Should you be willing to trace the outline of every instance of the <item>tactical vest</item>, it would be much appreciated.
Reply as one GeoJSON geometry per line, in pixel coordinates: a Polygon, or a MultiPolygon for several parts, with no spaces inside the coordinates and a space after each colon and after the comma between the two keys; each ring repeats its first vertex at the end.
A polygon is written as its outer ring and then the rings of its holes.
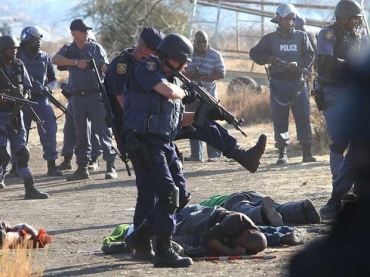
{"type": "MultiPolygon", "coordinates": [[[[157,135],[169,140],[173,140],[180,129],[183,113],[183,106],[180,99],[169,99],[154,91],[147,92],[135,81],[135,72],[126,82],[124,92],[123,126],[126,131],[136,131],[139,135],[152,134],[157,135]]],[[[157,62],[157,68],[161,67],[157,62]]],[[[177,79],[172,82],[176,83],[177,79]]]]}
{"type": "MultiPolygon", "coordinates": [[[[298,60],[302,57],[304,36],[304,32],[293,30],[291,34],[288,38],[284,38],[280,36],[277,32],[270,34],[271,52],[272,55],[281,59],[289,62],[298,60]]],[[[301,75],[301,73],[295,73],[297,72],[292,73],[290,70],[283,66],[271,65],[269,69],[271,77],[278,76],[286,74],[296,74],[298,79],[301,75]]]]}
{"type": "MultiPolygon", "coordinates": [[[[2,61],[1,57],[0,59],[0,66],[1,70],[5,73],[14,86],[19,87],[23,87],[24,69],[23,64],[20,59],[15,58],[13,61],[11,65],[11,75],[9,76],[6,68],[2,61]]],[[[11,86],[6,78],[3,74],[4,73],[0,72],[0,90],[5,89],[11,89],[11,86]]],[[[13,111],[14,105],[10,104],[4,104],[0,105],[0,112],[9,112],[9,113],[13,111]]]]}
{"type": "MultiPolygon", "coordinates": [[[[99,91],[99,86],[98,81],[94,72],[94,71],[87,67],[86,69],[81,69],[76,66],[68,66],[69,76],[69,84],[72,94],[74,91],[87,90],[94,90],[99,91]]],[[[94,56],[101,57],[100,52],[97,45],[91,41],[82,49],[78,48],[75,42],[73,42],[65,47],[65,57],[69,59],[73,59],[77,60],[82,59],[89,59],[90,55],[94,56]]]]}
{"type": "MultiPolygon", "coordinates": [[[[345,29],[344,31],[339,24],[334,23],[333,25],[327,28],[326,27],[327,31],[333,31],[333,35],[336,39],[333,48],[333,53],[335,58],[339,59],[348,60],[351,54],[358,52],[360,50],[361,42],[361,36],[354,33],[350,34],[349,32],[345,33],[345,29]]],[[[343,82],[340,72],[340,68],[331,66],[331,67],[326,64],[321,64],[318,61],[318,73],[324,80],[332,82],[343,82]]]]}
{"type": "MultiPolygon", "coordinates": [[[[29,75],[35,80],[44,85],[47,79],[47,71],[46,67],[45,56],[46,54],[43,52],[38,53],[38,58],[35,60],[29,58],[27,54],[23,51],[21,50],[19,53],[19,57],[23,62],[29,75]]],[[[31,89],[32,93],[41,93],[39,92],[31,89]]]]}

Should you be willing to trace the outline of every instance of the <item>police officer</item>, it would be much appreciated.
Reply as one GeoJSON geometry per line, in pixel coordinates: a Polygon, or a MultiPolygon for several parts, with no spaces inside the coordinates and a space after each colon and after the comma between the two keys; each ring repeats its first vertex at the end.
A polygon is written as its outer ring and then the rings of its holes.
{"type": "MultiPolygon", "coordinates": [[[[332,24],[320,31],[317,38],[317,54],[318,78],[315,85],[315,90],[323,93],[324,109],[323,113],[326,121],[327,128],[331,138],[330,153],[330,166],[333,179],[333,189],[331,197],[326,205],[323,206],[320,211],[323,216],[329,218],[333,218],[339,213],[341,200],[342,196],[349,191],[354,181],[353,179],[348,181],[342,181],[344,176],[339,176],[339,167],[348,167],[342,164],[344,156],[343,154],[350,142],[350,136],[343,135],[343,131],[351,127],[349,124],[346,124],[349,115],[346,103],[351,92],[351,87],[347,78],[342,78],[341,69],[348,64],[351,56],[359,52],[364,42],[361,33],[360,27],[362,22],[363,12],[360,5],[356,2],[352,0],[342,0],[337,3],[334,13],[336,19],[332,24]]],[[[351,160],[347,159],[346,163],[351,163],[357,158],[352,156],[351,160]]]]}
{"type": "MultiPolygon", "coordinates": [[[[47,176],[60,176],[64,174],[56,167],[55,161],[58,157],[56,137],[57,127],[55,114],[48,98],[45,96],[44,91],[50,92],[56,85],[57,81],[54,67],[51,61],[51,57],[43,51],[41,50],[42,30],[36,26],[26,26],[21,33],[21,41],[18,56],[23,62],[31,79],[32,85],[31,92],[32,96],[31,100],[39,103],[33,108],[43,122],[43,127],[45,131],[41,129],[39,125],[37,125],[39,137],[44,151],[43,157],[47,162],[47,176]]],[[[32,119],[26,112],[24,118],[25,125],[28,135],[31,125],[32,119]]]]}
{"type": "MultiPolygon", "coordinates": [[[[49,197],[48,194],[40,192],[34,187],[34,178],[31,171],[28,166],[30,156],[30,152],[26,145],[26,132],[23,120],[23,114],[19,106],[10,104],[5,101],[0,104],[0,176],[4,177],[4,165],[9,164],[10,156],[7,150],[7,143],[9,139],[11,153],[15,155],[18,174],[22,177],[25,188],[25,199],[44,199],[49,197]]],[[[16,90],[20,90],[19,92],[27,96],[30,94],[31,82],[26,69],[22,61],[16,58],[18,44],[10,35],[4,35],[0,37],[0,92],[16,96],[16,90]]]]}
{"type": "MultiPolygon", "coordinates": [[[[111,101],[112,110],[116,112],[116,118],[122,117],[123,99],[122,91],[126,80],[132,71],[136,64],[152,54],[157,56],[157,47],[164,37],[163,33],[151,27],[146,27],[141,31],[136,47],[126,49],[109,64],[104,83],[106,87],[109,98],[114,100],[116,96],[117,101],[111,101]]],[[[266,143],[266,138],[263,134],[258,141],[257,145],[248,150],[245,150],[238,146],[235,138],[229,134],[229,132],[219,124],[212,120],[206,120],[205,126],[197,126],[192,132],[185,128],[178,132],[174,140],[194,138],[200,140],[205,141],[213,147],[222,151],[224,155],[237,161],[245,168],[253,173],[257,170],[259,164],[259,160],[264,151],[266,143]]],[[[134,222],[135,228],[139,227],[155,203],[155,195],[150,195],[150,184],[143,183],[137,180],[137,186],[142,188],[138,192],[138,201],[135,209],[134,222]],[[149,186],[146,190],[144,186],[149,186]]],[[[181,206],[185,206],[191,198],[182,200],[181,206]]]]}
{"type": "MultiPolygon", "coordinates": [[[[70,111],[65,114],[65,120],[63,130],[63,146],[61,150],[61,155],[64,158],[62,162],[58,167],[61,171],[72,169],[72,165],[71,163],[77,141],[75,127],[72,114],[73,112],[72,96],[68,84],[62,83],[60,87],[62,89],[62,93],[68,100],[67,110],[70,111]]],[[[88,165],[88,170],[98,170],[98,164],[99,166],[98,158],[102,153],[102,148],[100,142],[99,136],[94,132],[94,126],[91,126],[91,144],[92,148],[91,153],[91,160],[88,165]]]]}
{"type": "MultiPolygon", "coordinates": [[[[170,34],[164,38],[158,47],[160,57],[151,56],[137,65],[133,74],[126,82],[127,88],[124,93],[124,107],[123,126],[128,133],[127,140],[127,147],[135,172],[137,180],[149,184],[157,197],[157,203],[147,216],[145,222],[125,239],[129,246],[138,252],[150,248],[150,238],[152,233],[156,235],[156,247],[154,259],[154,267],[185,267],[192,264],[192,260],[187,257],[181,257],[172,250],[170,242],[175,228],[176,220],[175,213],[181,201],[190,197],[190,193],[187,191],[180,161],[175,150],[173,140],[182,124],[187,125],[192,123],[194,119],[194,113],[184,113],[181,99],[192,96],[175,84],[176,80],[167,64],[181,71],[183,70],[193,53],[193,46],[188,39],[178,34],[170,34]]],[[[143,189],[137,186],[139,192],[143,189]]],[[[146,256],[150,259],[150,255],[146,256]]]]}
{"type": "Polygon", "coordinates": [[[286,148],[290,143],[288,131],[289,123],[289,110],[291,110],[295,120],[297,133],[297,138],[301,145],[303,154],[303,162],[315,162],[316,160],[311,153],[311,145],[313,140],[310,122],[310,109],[309,96],[304,76],[299,72],[290,68],[294,67],[309,68],[314,59],[314,52],[306,33],[294,29],[294,21],[296,17],[297,11],[294,5],[290,4],[282,4],[277,7],[276,15],[271,21],[278,24],[277,30],[262,37],[259,43],[250,50],[250,58],[255,62],[260,65],[270,64],[269,68],[270,86],[270,103],[275,135],[275,146],[279,151],[279,156],[276,164],[286,164],[288,159],[286,148]],[[281,66],[277,58],[289,62],[289,67],[281,66]]]}
{"type": "MultiPolygon", "coordinates": [[[[74,41],[63,46],[52,59],[52,62],[57,65],[60,69],[69,71],[69,85],[71,89],[73,109],[74,121],[76,131],[77,141],[75,152],[78,168],[71,176],[67,177],[67,181],[81,180],[90,178],[88,168],[88,164],[91,159],[91,130],[89,122],[93,125],[96,133],[99,137],[103,151],[103,157],[107,162],[106,179],[112,179],[117,177],[114,161],[115,159],[115,154],[112,148],[112,134],[105,121],[105,110],[103,105],[99,99],[99,85],[95,74],[91,67],[91,57],[108,62],[105,50],[97,43],[93,40],[88,38],[88,30],[93,29],[86,25],[84,21],[80,19],[76,19],[71,22],[70,28],[74,41]]],[[[98,67],[100,77],[107,69],[106,64],[98,67]]]]}

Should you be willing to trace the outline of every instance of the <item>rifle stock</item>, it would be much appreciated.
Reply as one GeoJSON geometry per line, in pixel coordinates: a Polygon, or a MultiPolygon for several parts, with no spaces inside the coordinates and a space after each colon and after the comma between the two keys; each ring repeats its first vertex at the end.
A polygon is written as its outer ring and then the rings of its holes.
{"type": "Polygon", "coordinates": [[[203,87],[190,80],[184,75],[180,72],[174,68],[168,63],[166,64],[172,71],[175,76],[180,79],[180,80],[186,87],[190,87],[196,91],[198,98],[201,103],[199,110],[197,112],[197,117],[194,125],[203,126],[207,117],[207,113],[212,109],[220,109],[221,112],[226,122],[234,126],[238,130],[247,138],[247,134],[239,127],[245,121],[242,119],[236,119],[234,115],[233,115],[228,111],[221,105],[220,101],[217,100],[203,87]]]}
{"type": "Polygon", "coordinates": [[[119,118],[116,117],[111,107],[110,101],[107,93],[104,86],[101,81],[97,67],[94,59],[92,59],[92,63],[93,69],[98,80],[99,87],[102,98],[103,103],[107,114],[108,120],[109,120],[108,125],[111,129],[117,145],[118,151],[112,146],[113,149],[124,163],[126,167],[126,170],[129,176],[131,176],[130,167],[129,169],[128,161],[129,161],[124,143],[121,139],[124,137],[124,133],[122,123],[119,118]]]}

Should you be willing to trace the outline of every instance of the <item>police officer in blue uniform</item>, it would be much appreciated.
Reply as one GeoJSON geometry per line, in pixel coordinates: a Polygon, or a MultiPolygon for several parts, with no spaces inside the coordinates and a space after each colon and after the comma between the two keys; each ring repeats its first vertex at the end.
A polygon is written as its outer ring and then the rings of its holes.
{"type": "MultiPolygon", "coordinates": [[[[57,127],[56,118],[50,102],[43,92],[46,90],[50,92],[54,88],[56,87],[57,82],[55,70],[53,65],[51,62],[51,58],[48,54],[41,50],[42,30],[36,26],[26,26],[21,33],[21,42],[17,57],[23,61],[31,80],[33,86],[31,89],[31,100],[39,103],[33,108],[42,121],[45,132],[37,125],[39,137],[44,151],[43,157],[47,162],[47,176],[60,176],[64,174],[56,167],[55,161],[58,157],[56,137],[57,127]]],[[[31,125],[32,119],[29,114],[25,113],[24,118],[25,127],[28,135],[31,125]]]]}
{"type": "MultiPolygon", "coordinates": [[[[63,146],[61,150],[61,155],[64,158],[62,162],[58,167],[61,171],[72,169],[72,159],[77,141],[76,132],[74,123],[73,118],[73,111],[72,96],[68,84],[62,83],[60,86],[62,93],[68,100],[67,110],[70,111],[65,114],[65,120],[63,130],[63,146]]],[[[91,160],[88,165],[88,170],[97,170],[99,165],[98,158],[102,153],[102,148],[100,142],[99,136],[95,135],[94,126],[91,126],[91,144],[92,148],[91,153],[91,160]]]]}
{"type": "MultiPolygon", "coordinates": [[[[116,111],[118,117],[122,116],[123,100],[123,96],[122,92],[126,80],[137,63],[150,55],[157,55],[157,46],[165,36],[159,31],[150,27],[145,27],[142,31],[135,47],[126,49],[117,57],[109,65],[104,83],[110,98],[116,98],[119,105],[111,100],[112,109],[116,111]]],[[[251,172],[255,172],[258,167],[260,158],[264,151],[266,143],[266,137],[262,134],[256,146],[248,150],[245,150],[238,146],[235,138],[229,134],[227,130],[213,120],[207,120],[205,126],[196,126],[194,130],[190,131],[186,128],[181,129],[177,134],[174,140],[187,139],[192,138],[204,141],[208,143],[213,147],[222,151],[224,155],[237,161],[244,167],[251,172]]],[[[151,189],[140,189],[138,196],[138,202],[135,209],[134,224],[136,228],[140,226],[149,212],[153,208],[155,201],[155,195],[149,193],[151,189]]],[[[191,198],[182,200],[181,206],[185,206],[191,198]]],[[[144,188],[145,184],[141,184],[139,179],[137,185],[144,188]]]]}
{"type": "Polygon", "coordinates": [[[270,103],[275,135],[275,146],[279,151],[279,156],[276,164],[286,164],[288,159],[286,148],[290,143],[288,131],[289,123],[289,110],[291,110],[296,124],[297,138],[300,143],[302,148],[303,158],[302,162],[315,162],[316,160],[311,153],[311,147],[313,139],[310,123],[310,109],[309,96],[305,79],[301,72],[295,71],[280,65],[276,58],[289,62],[290,67],[297,66],[301,68],[309,68],[314,59],[314,51],[308,38],[306,33],[301,31],[295,30],[294,23],[297,11],[293,4],[282,4],[277,7],[276,15],[271,21],[278,24],[277,30],[262,37],[259,43],[250,50],[250,58],[255,62],[260,65],[270,64],[269,68],[270,86],[270,103]]]}
{"type": "Polygon", "coordinates": [[[135,172],[137,180],[137,186],[139,193],[145,193],[139,185],[141,183],[148,184],[157,197],[156,205],[149,213],[144,223],[126,238],[126,243],[137,252],[143,252],[150,260],[150,240],[151,234],[156,234],[156,246],[154,260],[154,267],[185,267],[192,264],[192,260],[187,257],[182,257],[173,251],[170,244],[172,235],[175,229],[176,219],[175,213],[183,199],[188,199],[191,193],[187,190],[180,160],[177,155],[173,141],[182,125],[191,124],[194,120],[194,113],[184,113],[184,108],[180,99],[194,96],[177,86],[172,71],[167,67],[167,63],[178,70],[183,70],[193,53],[193,46],[188,39],[178,34],[170,34],[164,38],[158,47],[159,54],[158,58],[151,56],[137,65],[134,72],[126,82],[124,94],[124,107],[123,126],[128,133],[127,138],[127,147],[135,172]]]}
{"type": "MultiPolygon", "coordinates": [[[[26,131],[24,126],[22,109],[20,111],[20,107],[3,101],[0,104],[0,174],[4,180],[4,171],[6,166],[9,162],[10,158],[7,148],[7,144],[9,139],[11,153],[15,155],[18,174],[22,177],[25,188],[25,199],[45,199],[49,197],[48,194],[40,192],[34,187],[34,178],[31,171],[28,166],[30,156],[30,152],[26,145],[26,131]]],[[[29,96],[32,85],[26,69],[22,61],[16,58],[18,44],[10,35],[2,35],[0,39],[0,92],[16,97],[14,91],[18,90],[26,96],[29,96]]],[[[1,187],[5,187],[2,181],[1,187]]]]}
{"type": "Polygon", "coordinates": [[[351,57],[360,52],[365,43],[365,39],[361,34],[361,27],[363,12],[360,5],[356,2],[352,0],[342,0],[337,3],[334,13],[336,19],[331,25],[321,30],[318,35],[317,40],[317,54],[318,78],[315,85],[315,91],[322,93],[323,111],[325,117],[327,128],[331,138],[330,153],[330,166],[333,179],[333,189],[331,197],[325,206],[323,206],[320,211],[323,217],[329,218],[333,218],[339,213],[341,204],[341,199],[349,190],[352,186],[354,182],[353,178],[344,178],[349,165],[352,163],[356,164],[357,157],[350,155],[346,158],[346,162],[343,164],[344,155],[343,155],[351,140],[349,132],[354,125],[348,124],[348,120],[349,112],[347,102],[352,89],[348,78],[343,77],[341,71],[343,67],[348,65],[351,57]],[[342,131],[347,129],[347,135],[342,131]]]}
{"type": "MultiPolygon", "coordinates": [[[[112,148],[112,134],[105,121],[105,117],[106,113],[103,105],[100,100],[99,84],[94,72],[91,67],[91,56],[108,63],[105,50],[97,43],[93,40],[88,38],[88,30],[93,29],[86,25],[84,21],[80,19],[76,19],[71,22],[70,28],[74,41],[63,46],[52,59],[52,62],[58,66],[58,69],[69,70],[69,85],[71,89],[73,109],[74,121],[76,131],[77,141],[75,152],[78,168],[71,176],[67,177],[67,181],[81,180],[90,178],[88,168],[88,164],[91,159],[91,131],[90,124],[94,126],[94,130],[100,139],[101,146],[103,149],[103,158],[107,163],[106,179],[112,179],[117,177],[114,163],[116,154],[112,148]]],[[[106,70],[106,64],[98,67],[100,77],[106,70]]]]}

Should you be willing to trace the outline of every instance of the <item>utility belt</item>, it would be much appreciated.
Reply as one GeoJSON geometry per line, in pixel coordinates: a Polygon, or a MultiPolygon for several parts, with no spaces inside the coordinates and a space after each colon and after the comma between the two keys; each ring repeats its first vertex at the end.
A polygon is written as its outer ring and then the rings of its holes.
{"type": "Polygon", "coordinates": [[[72,89],[71,92],[72,95],[81,96],[85,96],[90,94],[99,93],[99,89],[97,88],[93,88],[95,89],[72,89]]]}
{"type": "Polygon", "coordinates": [[[278,72],[280,73],[275,73],[271,74],[271,78],[281,80],[291,81],[301,79],[302,75],[301,73],[291,72],[278,72]]]}

